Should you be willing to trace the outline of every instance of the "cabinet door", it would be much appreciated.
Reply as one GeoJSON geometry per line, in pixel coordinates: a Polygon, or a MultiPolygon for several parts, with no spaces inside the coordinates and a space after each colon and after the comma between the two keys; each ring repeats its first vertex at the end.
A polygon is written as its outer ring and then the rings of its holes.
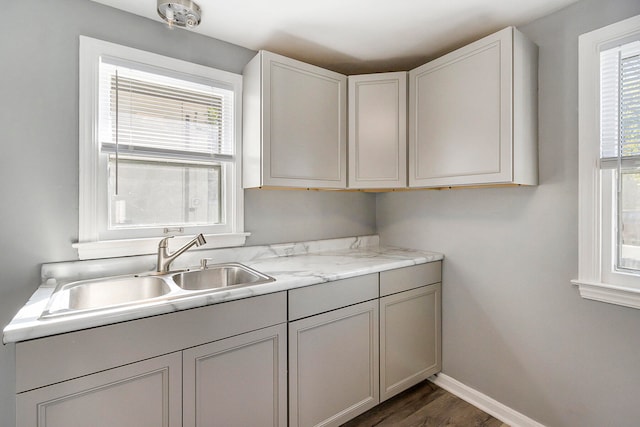
{"type": "Polygon", "coordinates": [[[395,188],[407,186],[406,164],[407,160],[407,142],[406,135],[407,119],[406,115],[407,103],[407,72],[395,72],[353,76],[349,76],[349,136],[348,140],[349,154],[349,188],[395,188]]]}
{"type": "Polygon", "coordinates": [[[512,182],[512,40],[513,28],[508,28],[422,66],[410,72],[410,126],[409,183],[410,187],[461,185],[512,182]]]}
{"type": "Polygon", "coordinates": [[[276,186],[346,188],[346,76],[298,61],[267,52],[262,52],[263,58],[262,88],[263,140],[263,186],[276,186]]]}
{"type": "Polygon", "coordinates": [[[374,300],[289,323],[289,421],[291,427],[324,426],[337,426],[375,406],[379,402],[378,359],[378,301],[374,300]]]}
{"type": "Polygon", "coordinates": [[[87,427],[129,427],[152,426],[177,427],[182,425],[182,382],[181,378],[182,366],[181,353],[178,352],[132,364],[26,392],[17,395],[17,425],[27,427],[87,427]]]}
{"type": "Polygon", "coordinates": [[[381,325],[380,352],[380,364],[381,402],[414,385],[441,370],[441,283],[435,284],[387,296],[380,299],[380,321],[381,325]]]}
{"type": "Polygon", "coordinates": [[[184,351],[184,427],[222,426],[248,426],[257,427],[262,426],[283,427],[287,426],[286,409],[287,402],[286,359],[286,324],[282,324],[196,347],[184,351]]]}

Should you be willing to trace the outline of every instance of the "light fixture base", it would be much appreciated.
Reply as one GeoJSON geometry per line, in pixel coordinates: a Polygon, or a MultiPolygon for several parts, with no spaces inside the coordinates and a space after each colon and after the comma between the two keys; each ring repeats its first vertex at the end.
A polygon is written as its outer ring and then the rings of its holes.
{"type": "Polygon", "coordinates": [[[170,27],[177,26],[179,27],[194,28],[200,24],[201,20],[201,9],[196,3],[190,0],[157,0],[157,11],[159,15],[170,27]]]}

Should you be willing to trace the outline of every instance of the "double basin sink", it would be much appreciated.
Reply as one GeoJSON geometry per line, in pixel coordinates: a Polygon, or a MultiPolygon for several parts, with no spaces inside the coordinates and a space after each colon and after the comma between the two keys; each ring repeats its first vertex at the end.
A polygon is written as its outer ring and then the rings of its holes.
{"type": "Polygon", "coordinates": [[[55,289],[41,317],[43,319],[61,316],[122,307],[152,304],[235,288],[266,283],[274,281],[271,277],[238,263],[227,263],[208,266],[200,269],[163,273],[151,273],[143,275],[130,275],[79,281],[60,285],[55,289]]]}

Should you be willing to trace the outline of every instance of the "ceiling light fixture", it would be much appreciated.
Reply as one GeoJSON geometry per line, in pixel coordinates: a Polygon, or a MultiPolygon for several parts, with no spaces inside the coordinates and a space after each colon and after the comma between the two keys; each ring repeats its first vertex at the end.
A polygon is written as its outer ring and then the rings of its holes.
{"type": "Polygon", "coordinates": [[[157,0],[157,13],[166,21],[170,28],[174,26],[182,27],[193,28],[200,24],[201,18],[201,9],[196,3],[190,0],[174,0],[170,1],[166,0],[157,0]]]}

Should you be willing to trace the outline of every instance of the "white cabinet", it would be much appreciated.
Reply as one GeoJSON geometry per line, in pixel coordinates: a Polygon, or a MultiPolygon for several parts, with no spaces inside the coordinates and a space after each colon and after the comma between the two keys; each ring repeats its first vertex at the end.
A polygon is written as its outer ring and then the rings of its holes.
{"type": "Polygon", "coordinates": [[[409,80],[409,187],[432,187],[495,184],[537,185],[537,47],[512,26],[410,71],[409,80]]]}
{"type": "Polygon", "coordinates": [[[291,427],[315,426],[337,426],[375,406],[379,401],[378,318],[379,275],[376,273],[290,290],[288,302],[289,336],[289,422],[291,427]]]}
{"type": "Polygon", "coordinates": [[[287,427],[287,386],[286,325],[282,324],[218,341],[183,351],[184,365],[184,427],[225,426],[258,426],[287,427]]]}
{"type": "Polygon", "coordinates": [[[286,291],[244,299],[16,343],[17,425],[21,427],[84,426],[183,426],[226,425],[286,426],[286,340],[287,300],[286,291]],[[247,405],[255,409],[246,412],[247,405]]]}
{"type": "Polygon", "coordinates": [[[273,426],[337,426],[374,407],[380,402],[440,370],[440,301],[441,261],[354,277],[260,296],[16,343],[17,424],[21,427],[94,426],[273,426]]]}
{"type": "Polygon", "coordinates": [[[289,422],[291,427],[322,426],[338,426],[437,372],[441,370],[441,261],[413,266],[290,290],[288,302],[289,322],[289,422]]]}
{"type": "Polygon", "coordinates": [[[180,353],[173,353],[132,364],[26,392],[18,395],[16,400],[17,426],[60,427],[114,427],[137,427],[141,426],[178,427],[182,425],[182,359],[180,353]]]}
{"type": "Polygon", "coordinates": [[[407,187],[407,115],[407,72],[395,72],[352,76],[348,76],[349,98],[349,133],[348,144],[349,150],[348,186],[355,189],[392,188],[407,187]]]}
{"type": "Polygon", "coordinates": [[[441,262],[435,262],[380,273],[380,400],[384,401],[418,383],[441,370],[441,262]]]}
{"type": "Polygon", "coordinates": [[[348,110],[347,109],[347,76],[262,50],[245,66],[243,89],[243,188],[268,187],[380,189],[489,185],[537,185],[537,47],[513,27],[509,27],[408,72],[409,97],[407,114],[407,72],[348,76],[348,110]]]}
{"type": "Polygon", "coordinates": [[[264,187],[289,187],[346,188],[346,104],[347,81],[346,76],[318,67],[261,50],[246,66],[243,73],[243,188],[264,187]]]}
{"type": "Polygon", "coordinates": [[[291,427],[324,426],[337,426],[375,406],[379,403],[378,362],[378,300],[373,300],[295,321],[289,324],[289,422],[291,427]]]}

